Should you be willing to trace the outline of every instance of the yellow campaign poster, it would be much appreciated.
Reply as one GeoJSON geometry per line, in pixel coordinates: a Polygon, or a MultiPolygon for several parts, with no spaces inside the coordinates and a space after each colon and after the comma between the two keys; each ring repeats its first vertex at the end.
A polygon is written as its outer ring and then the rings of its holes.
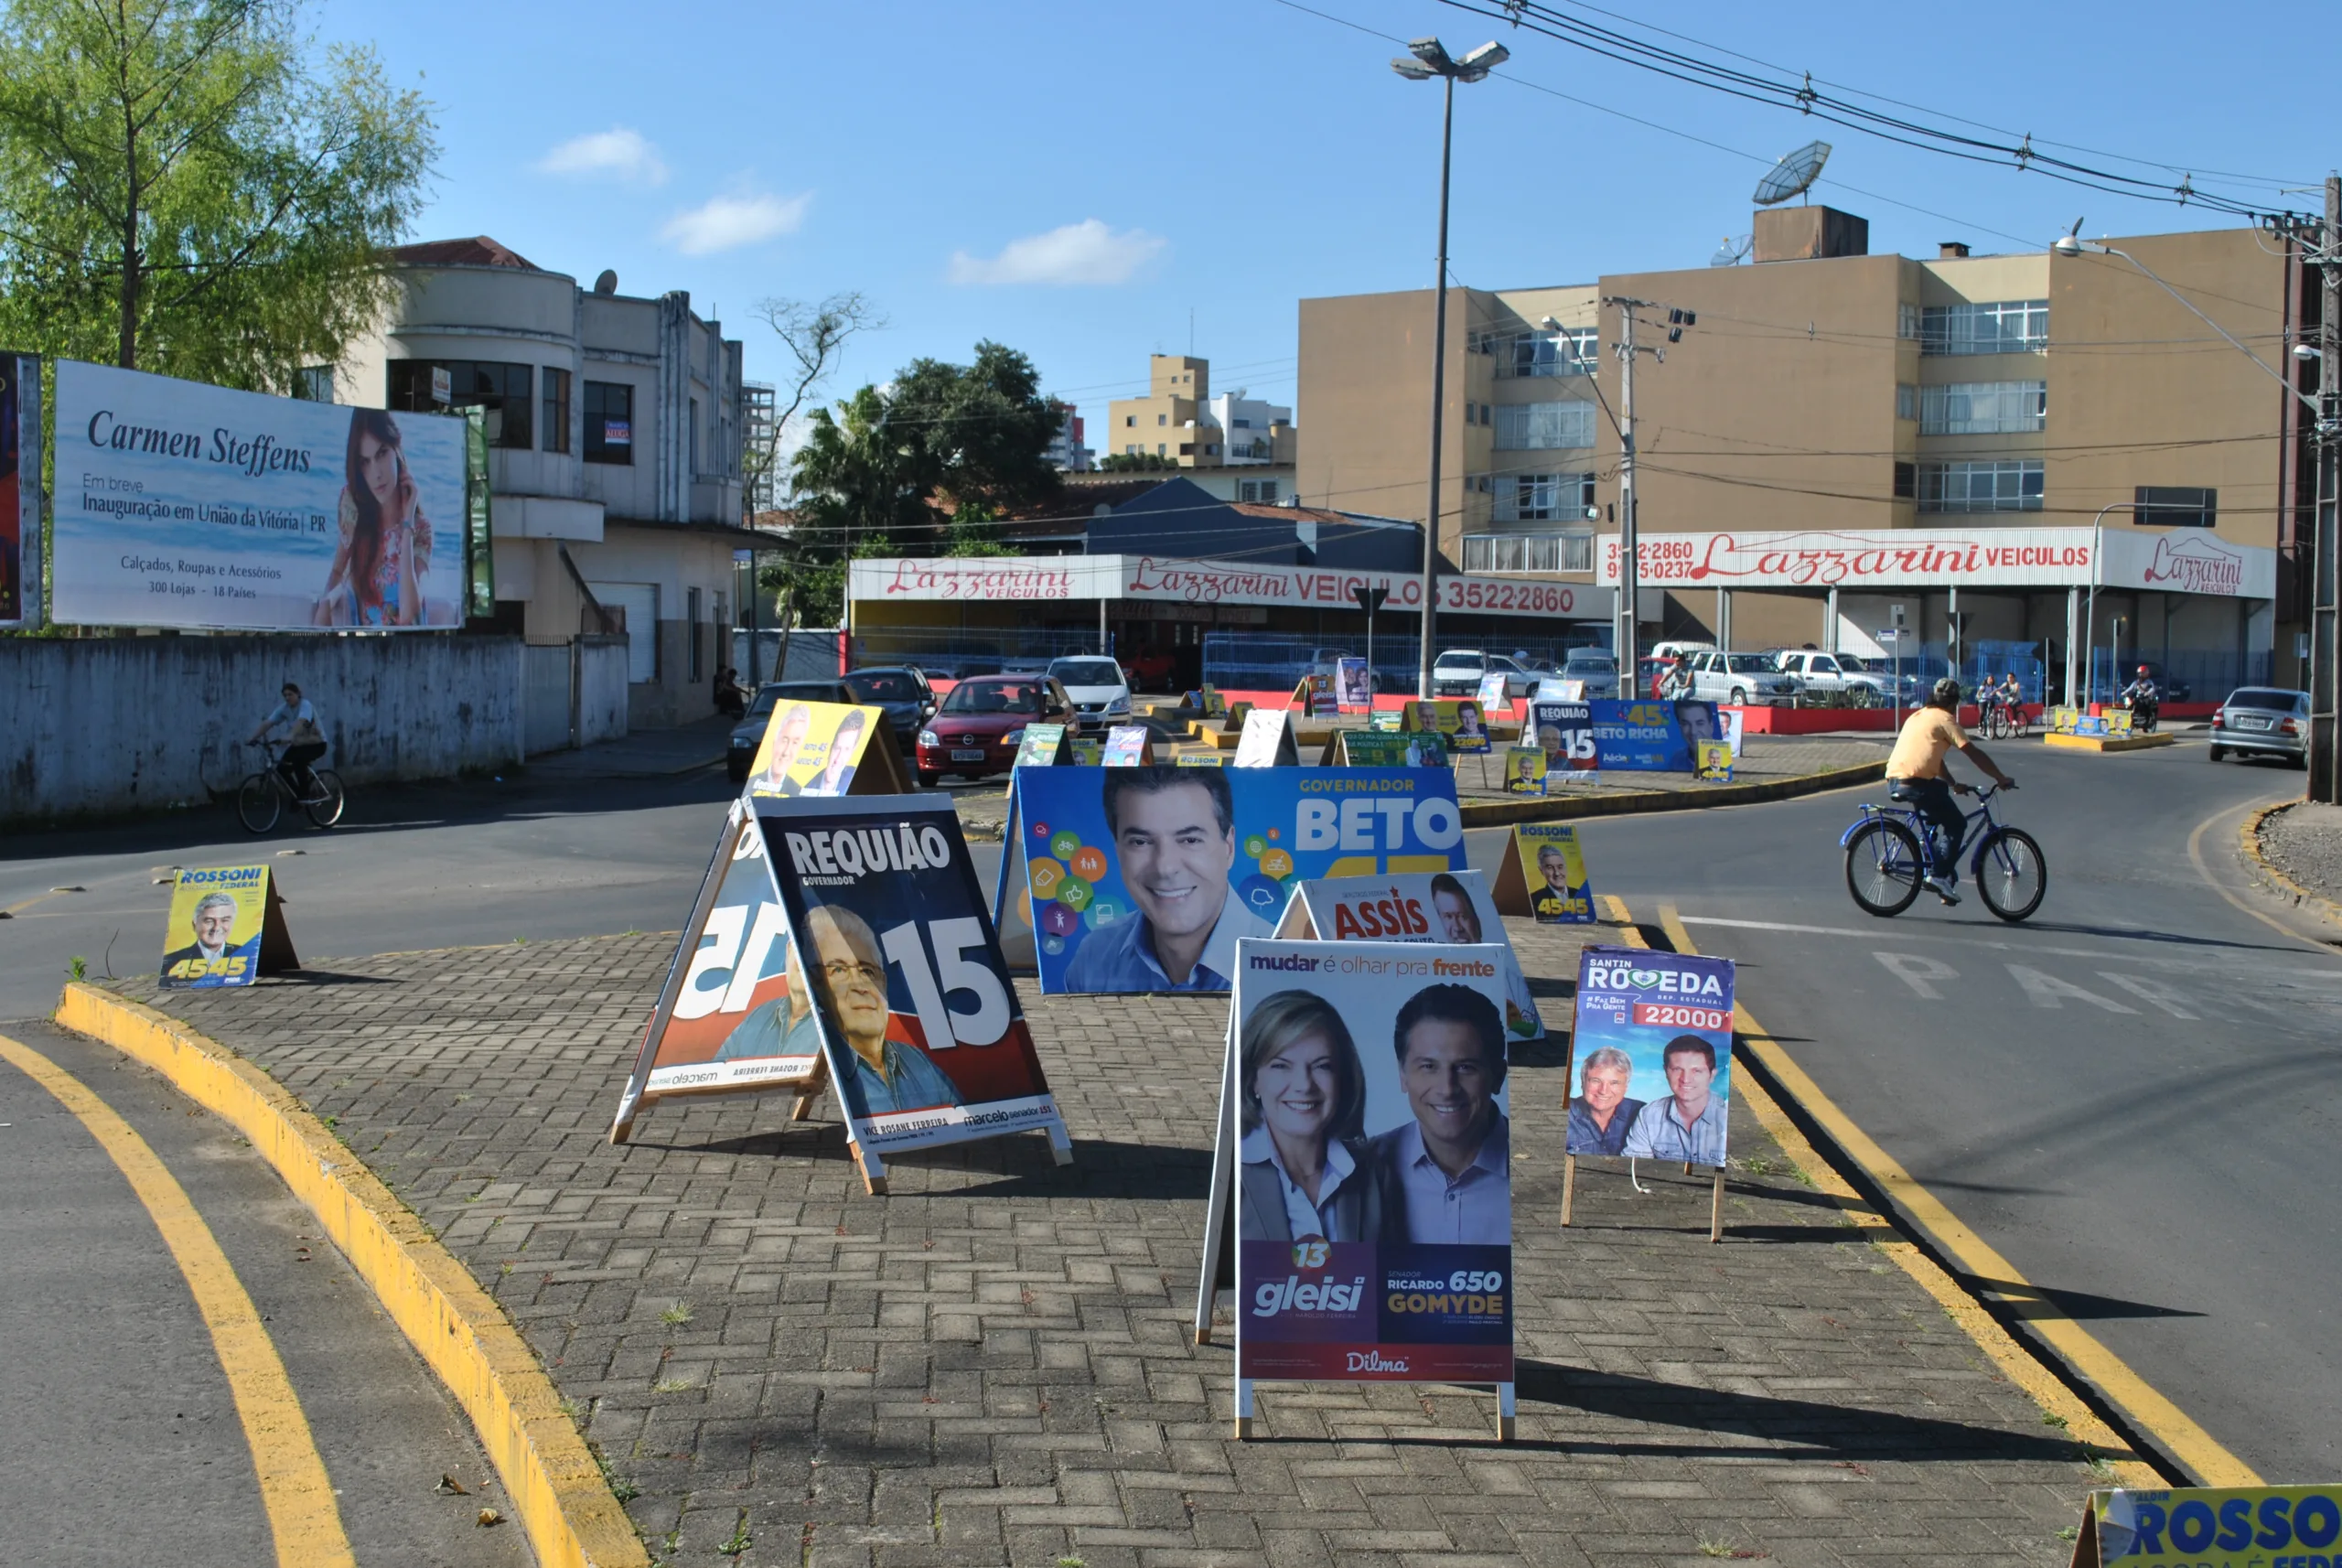
{"type": "Polygon", "coordinates": [[[1514,824],[1510,836],[1519,873],[1526,886],[1530,911],[1539,923],[1592,923],[1595,916],[1589,880],[1574,824],[1514,824]]]}
{"type": "Polygon", "coordinates": [[[1548,757],[1542,747],[1516,746],[1507,748],[1504,789],[1510,793],[1544,794],[1548,757]]]}
{"type": "Polygon", "coordinates": [[[1708,781],[1729,781],[1732,776],[1734,757],[1730,743],[1722,741],[1700,741],[1695,745],[1695,778],[1708,781]]]}
{"type": "Polygon", "coordinates": [[[1480,703],[1475,699],[1410,700],[1403,705],[1402,732],[1438,732],[1445,740],[1450,753],[1470,754],[1489,752],[1493,748],[1480,703]]]}
{"type": "Polygon", "coordinates": [[[2313,1485],[2223,1488],[2161,1488],[2100,1491],[2090,1494],[2072,1559],[2074,1568],[2309,1568],[2334,1561],[2342,1533],[2342,1486],[2313,1485]]]}
{"type": "Polygon", "coordinates": [[[835,796],[871,791],[853,789],[853,782],[875,738],[879,746],[892,747],[892,737],[881,737],[887,720],[879,707],[809,702],[785,702],[776,706],[753,763],[747,786],[750,796],[835,796]]]}
{"type": "Polygon", "coordinates": [[[160,972],[160,983],[169,988],[212,988],[251,984],[257,976],[263,929],[266,923],[269,867],[263,866],[180,870],[173,890],[160,972]]]}

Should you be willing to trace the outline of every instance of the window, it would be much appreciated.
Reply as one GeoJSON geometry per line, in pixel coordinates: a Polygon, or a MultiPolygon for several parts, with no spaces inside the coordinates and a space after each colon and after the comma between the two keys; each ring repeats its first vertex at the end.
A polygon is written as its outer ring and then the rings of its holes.
{"type": "Polygon", "coordinates": [[[1590,447],[1595,444],[1594,406],[1590,402],[1569,401],[1499,405],[1495,410],[1495,446],[1499,449],[1523,450],[1590,447]]]}
{"type": "Polygon", "coordinates": [[[447,371],[452,396],[446,407],[456,409],[479,407],[485,411],[488,443],[494,448],[527,450],[532,448],[532,365],[489,361],[406,360],[390,361],[387,367],[387,405],[395,412],[438,412],[442,407],[433,398],[433,371],[447,371]]]}
{"type": "Polygon", "coordinates": [[[688,680],[695,683],[704,678],[703,628],[701,623],[702,590],[697,587],[686,588],[686,618],[688,628],[687,654],[688,680]]]}
{"type": "Polygon", "coordinates": [[[1243,429],[1251,429],[1251,422],[1249,418],[1240,417],[1232,417],[1230,423],[1231,428],[1243,429]]]}
{"type": "Polygon", "coordinates": [[[1136,415],[1125,415],[1125,426],[1129,428],[1134,428],[1136,425],[1136,415]]]}
{"type": "Polygon", "coordinates": [[[2046,299],[1924,307],[1919,338],[1923,355],[1960,355],[2045,351],[2048,339],[2048,303],[2046,299]]]}
{"type": "Polygon", "coordinates": [[[2217,490],[2212,489],[2143,486],[2134,488],[2133,524],[2143,527],[2215,527],[2217,515],[2217,490]]]}
{"type": "Polygon", "coordinates": [[[1159,413],[1157,416],[1157,423],[1158,426],[1163,426],[1167,425],[1167,414],[1159,413]]]}
{"type": "Polygon", "coordinates": [[[1893,464],[1893,482],[1892,493],[1895,499],[1913,499],[1917,492],[1917,467],[1916,463],[1897,461],[1893,464]]]}
{"type": "Polygon", "coordinates": [[[1125,455],[1133,456],[1143,455],[1143,445],[1136,443],[1126,444],[1124,450],[1125,455]]]}
{"type": "Polygon", "coordinates": [[[571,374],[567,370],[546,368],[542,371],[543,425],[541,449],[546,452],[564,454],[570,451],[570,394],[571,374]]]}
{"type": "Polygon", "coordinates": [[[1917,421],[1919,416],[1919,393],[1917,386],[1907,383],[1898,383],[1896,390],[1896,419],[1906,421],[1917,421]]]}
{"type": "Polygon", "coordinates": [[[1897,306],[1897,338],[1906,340],[1918,340],[1921,336],[1921,309],[1917,304],[1904,303],[1897,306]]]}
{"type": "Polygon", "coordinates": [[[688,472],[695,478],[702,472],[699,401],[694,397],[688,400],[688,418],[687,422],[689,459],[688,472]]]}
{"type": "Polygon", "coordinates": [[[1166,445],[1163,443],[1156,443],[1155,455],[1160,456],[1167,456],[1166,445]]]}
{"type": "Polygon", "coordinates": [[[334,402],[334,367],[330,366],[302,367],[296,373],[291,393],[294,398],[318,403],[330,403],[334,402]]]}
{"type": "Polygon", "coordinates": [[[1594,507],[1595,475],[1591,473],[1542,473],[1487,475],[1482,488],[1494,496],[1492,519],[1498,522],[1583,520],[1594,507]]]}
{"type": "Polygon", "coordinates": [[[634,388],[628,384],[587,381],[584,384],[585,462],[627,466],[632,464],[632,411],[634,388]]]}
{"type": "Polygon", "coordinates": [[[1477,534],[1464,536],[1464,567],[1466,572],[1488,573],[1536,572],[1585,572],[1593,570],[1594,537],[1591,533],[1550,533],[1546,534],[1477,534]]]}
{"type": "Polygon", "coordinates": [[[1925,512],[1978,512],[2038,510],[2043,507],[2044,465],[2039,459],[1968,460],[1918,464],[1918,510],[1925,512]]]}
{"type": "Polygon", "coordinates": [[[2046,381],[2002,381],[1932,385],[1921,388],[1920,431],[1921,435],[2004,434],[2042,431],[2046,422],[2046,381]]]}
{"type": "Polygon", "coordinates": [[[1279,482],[1273,479],[1239,481],[1239,500],[1245,502],[1274,504],[1279,500],[1279,482]]]}
{"type": "Polygon", "coordinates": [[[1593,373],[1598,349],[1598,329],[1585,328],[1549,332],[1482,334],[1479,351],[1491,354],[1497,360],[1496,373],[1499,379],[1580,376],[1593,373]]]}
{"type": "Polygon", "coordinates": [[[1196,445],[1191,442],[1180,444],[1179,452],[1181,456],[1193,456],[1196,451],[1196,445]]]}

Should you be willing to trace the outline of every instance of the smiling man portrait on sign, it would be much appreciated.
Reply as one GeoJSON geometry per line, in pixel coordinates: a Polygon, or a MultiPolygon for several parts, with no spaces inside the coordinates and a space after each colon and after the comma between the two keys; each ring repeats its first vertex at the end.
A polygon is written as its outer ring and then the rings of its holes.
{"type": "Polygon", "coordinates": [[[1090,993],[1229,990],[1233,977],[1238,940],[1272,935],[1273,926],[1231,897],[1228,875],[1235,859],[1234,811],[1230,785],[1222,770],[1153,765],[1106,769],[1101,802],[1121,879],[1138,912],[1089,934],[1067,967],[1068,989],[1090,993]]]}

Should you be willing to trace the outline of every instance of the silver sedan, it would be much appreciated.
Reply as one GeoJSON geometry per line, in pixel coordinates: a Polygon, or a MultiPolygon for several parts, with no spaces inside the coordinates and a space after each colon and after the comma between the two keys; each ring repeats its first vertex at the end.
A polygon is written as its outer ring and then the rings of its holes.
{"type": "Polygon", "coordinates": [[[2247,756],[2282,757],[2298,767],[2305,764],[2305,741],[2310,712],[2308,693],[2283,689],[2246,687],[2233,692],[2212,718],[2208,749],[2208,758],[2217,763],[2231,751],[2247,756]]]}

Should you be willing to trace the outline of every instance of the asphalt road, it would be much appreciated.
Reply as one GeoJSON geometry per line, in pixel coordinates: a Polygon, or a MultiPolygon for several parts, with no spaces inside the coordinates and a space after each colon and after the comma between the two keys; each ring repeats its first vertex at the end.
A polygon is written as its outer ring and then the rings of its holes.
{"type": "Polygon", "coordinates": [[[1993,918],[1971,892],[1956,910],[1928,896],[1893,921],[1864,916],[1845,892],[1836,837],[1878,786],[1756,808],[1594,822],[1581,829],[1595,889],[1624,897],[1638,921],[1674,903],[1699,950],[1738,960],[1742,1001],[1843,1111],[2034,1284],[2272,1483],[2342,1473],[2342,1359],[2333,1355],[2342,1283],[2342,952],[2287,936],[2222,897],[2187,853],[2195,832],[2205,867],[2252,908],[2280,908],[2244,891],[2232,846],[2250,806],[2299,794],[2302,775],[2262,765],[2208,765],[2200,742],[2119,757],[2048,752],[2035,741],[1992,748],[2022,785],[2005,818],[2042,841],[2052,881],[2037,918],[2014,929],[1993,918]]]}
{"type": "MultiPolygon", "coordinates": [[[[137,1568],[166,1562],[195,1568],[242,1568],[278,1561],[248,1444],[220,1356],[156,1222],[88,1127],[46,1088],[7,1061],[0,1067],[0,1365],[7,1368],[7,1417],[0,1425],[10,1560],[137,1568]]],[[[247,1144],[112,1048],[31,1022],[0,1024],[0,1032],[64,1069],[126,1121],[187,1193],[256,1307],[299,1401],[356,1561],[369,1568],[518,1568],[532,1560],[518,1525],[478,1526],[480,1506],[511,1511],[464,1418],[304,1208],[247,1144]],[[454,1476],[470,1495],[441,1489],[443,1476],[454,1476]]],[[[303,1540],[302,1560],[327,1561],[319,1541],[303,1540]]]]}

